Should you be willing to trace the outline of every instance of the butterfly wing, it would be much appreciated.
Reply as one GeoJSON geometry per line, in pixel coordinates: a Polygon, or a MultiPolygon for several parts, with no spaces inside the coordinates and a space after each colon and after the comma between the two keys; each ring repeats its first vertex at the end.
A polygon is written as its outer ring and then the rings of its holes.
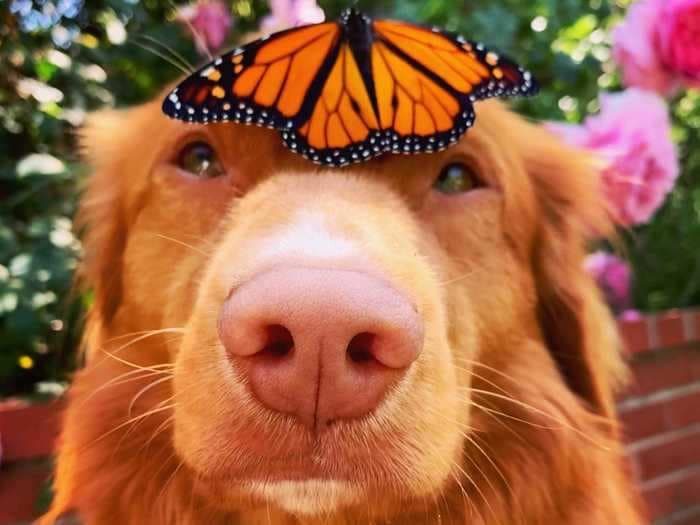
{"type": "Polygon", "coordinates": [[[467,98],[448,90],[405,60],[381,41],[372,43],[365,63],[358,63],[355,54],[347,42],[343,42],[336,61],[318,99],[314,100],[309,121],[299,128],[285,129],[282,134],[287,146],[315,162],[328,165],[341,166],[375,157],[385,152],[404,153],[429,152],[443,149],[456,140],[473,123],[474,115],[471,103],[467,98]]]}
{"type": "Polygon", "coordinates": [[[340,52],[318,100],[313,101],[310,120],[298,129],[285,130],[282,136],[289,147],[318,163],[340,166],[374,157],[386,152],[406,154],[439,151],[458,141],[475,120],[473,101],[491,97],[535,94],[537,87],[531,75],[509,59],[487,49],[482,45],[448,33],[401,22],[380,20],[372,22],[373,38],[367,63],[358,64],[347,41],[341,42],[340,52]],[[365,79],[360,72],[365,67],[365,79]]]}
{"type": "Polygon", "coordinates": [[[339,52],[318,98],[311,100],[310,119],[300,128],[285,129],[281,134],[288,147],[317,163],[336,166],[342,166],[370,158],[384,152],[383,140],[373,102],[364,79],[359,65],[348,43],[342,42],[339,52]]]}
{"type": "Polygon", "coordinates": [[[221,56],[186,79],[166,97],[162,109],[168,116],[189,122],[231,121],[277,128],[290,149],[320,164],[341,166],[375,157],[385,152],[404,153],[430,152],[443,149],[455,142],[474,122],[473,101],[491,96],[535,93],[536,87],[530,75],[511,61],[460,37],[406,23],[382,20],[373,22],[360,13],[351,13],[337,21],[294,28],[251,43],[221,56]],[[371,25],[371,38],[362,30],[353,31],[347,23],[350,16],[361,17],[363,24],[371,25]]]}
{"type": "Polygon", "coordinates": [[[538,87],[531,74],[506,57],[488,49],[483,45],[435,28],[431,29],[404,22],[385,20],[378,20],[373,23],[376,35],[383,43],[394,50],[412,65],[428,74],[445,87],[469,98],[472,102],[482,99],[497,96],[524,96],[533,95],[538,91],[538,87]]]}
{"type": "Polygon", "coordinates": [[[474,123],[474,113],[472,105],[468,98],[453,90],[445,88],[438,79],[414,65],[392,47],[381,41],[376,41],[372,48],[372,65],[382,130],[390,140],[387,149],[393,152],[407,153],[430,152],[446,148],[449,143],[454,143],[474,123]]]}
{"type": "Polygon", "coordinates": [[[253,42],[223,55],[194,73],[175,88],[166,98],[163,104],[163,110],[166,115],[188,122],[205,122],[230,121],[280,128],[292,128],[308,121],[311,101],[318,96],[338,53],[340,37],[339,24],[332,22],[293,28],[253,42]]]}

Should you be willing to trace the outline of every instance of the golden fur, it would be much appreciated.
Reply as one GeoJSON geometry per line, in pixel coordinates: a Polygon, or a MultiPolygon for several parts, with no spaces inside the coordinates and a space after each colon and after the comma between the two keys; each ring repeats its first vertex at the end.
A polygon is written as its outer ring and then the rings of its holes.
{"type": "Polygon", "coordinates": [[[642,522],[619,442],[613,394],[624,377],[614,326],[582,264],[587,237],[612,233],[589,159],[494,102],[479,103],[477,124],[458,145],[439,154],[403,157],[390,156],[342,170],[321,170],[285,150],[274,131],[228,124],[190,127],[164,118],[157,101],[135,109],[95,114],[82,134],[85,153],[94,168],[80,216],[86,227],[83,281],[95,292],[86,332],[87,365],[76,374],[70,393],[58,458],[55,502],[41,523],[51,523],[64,512],[76,510],[87,524],[353,524],[357,523],[507,525],[636,525],[642,522]],[[425,323],[425,349],[403,382],[372,415],[360,421],[340,422],[320,436],[310,435],[292,419],[267,412],[250,396],[242,380],[222,370],[223,351],[216,332],[216,318],[229,289],[256,268],[255,241],[287,223],[301,208],[323,217],[330,231],[362,245],[364,254],[415,302],[425,323]],[[311,481],[303,485],[252,488],[239,480],[265,467],[269,457],[283,458],[311,449],[324,461],[355,465],[350,484],[311,481]],[[227,169],[227,177],[199,181],[180,173],[172,161],[180,147],[197,136],[213,145],[227,169]],[[430,189],[442,166],[457,160],[470,164],[486,186],[461,195],[442,195],[430,189]]]}

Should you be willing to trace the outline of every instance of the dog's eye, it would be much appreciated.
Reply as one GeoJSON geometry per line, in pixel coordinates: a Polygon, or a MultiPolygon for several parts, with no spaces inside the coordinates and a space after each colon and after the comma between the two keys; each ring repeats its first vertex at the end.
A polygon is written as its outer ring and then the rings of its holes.
{"type": "Polygon", "coordinates": [[[205,142],[199,141],[188,144],[180,151],[177,161],[178,166],[185,171],[196,176],[204,178],[210,178],[217,177],[224,174],[224,170],[215,152],[211,146],[205,142]]]}
{"type": "Polygon", "coordinates": [[[479,179],[471,168],[462,163],[450,163],[443,168],[439,176],[436,180],[433,187],[438,191],[445,194],[455,194],[469,191],[479,186],[479,179]]]}

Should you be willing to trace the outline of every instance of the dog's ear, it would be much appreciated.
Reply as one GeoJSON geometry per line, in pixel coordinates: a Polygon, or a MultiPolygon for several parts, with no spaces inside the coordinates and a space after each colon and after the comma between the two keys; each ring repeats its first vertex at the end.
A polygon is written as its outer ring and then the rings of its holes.
{"type": "Polygon", "coordinates": [[[610,236],[614,231],[608,207],[602,193],[599,162],[588,155],[564,145],[543,128],[531,135],[531,145],[526,156],[528,170],[534,182],[539,211],[539,221],[532,258],[538,293],[538,316],[545,341],[570,387],[600,415],[608,417],[614,415],[614,389],[624,378],[625,368],[621,358],[619,341],[614,322],[594,282],[584,269],[584,260],[587,244],[595,238],[610,236]]]}
{"type": "Polygon", "coordinates": [[[85,350],[89,350],[100,344],[104,330],[116,313],[122,298],[121,268],[128,224],[128,163],[131,150],[129,144],[138,133],[133,127],[139,120],[133,118],[138,109],[130,110],[108,110],[96,112],[90,115],[80,133],[81,153],[90,170],[80,202],[76,225],[82,237],[84,256],[77,274],[78,285],[93,296],[85,332],[85,350]]]}
{"type": "Polygon", "coordinates": [[[607,417],[614,415],[614,389],[624,381],[626,369],[620,355],[620,346],[615,324],[594,282],[584,269],[584,260],[588,243],[596,238],[608,237],[615,232],[600,184],[600,162],[583,152],[565,145],[547,130],[518,118],[512,118],[508,129],[512,147],[519,149],[532,184],[535,206],[533,213],[535,220],[534,243],[528,256],[533,269],[537,291],[537,314],[543,338],[561,373],[571,390],[584,400],[591,409],[602,416],[607,417]]]}

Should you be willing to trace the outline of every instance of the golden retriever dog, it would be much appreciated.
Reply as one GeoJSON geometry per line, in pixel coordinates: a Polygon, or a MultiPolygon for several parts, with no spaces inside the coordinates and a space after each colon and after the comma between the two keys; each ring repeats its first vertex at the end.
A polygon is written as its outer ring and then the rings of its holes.
{"type": "Polygon", "coordinates": [[[86,329],[87,365],[74,376],[57,459],[54,503],[41,522],[51,523],[74,511],[86,525],[203,524],[294,524],[637,525],[643,522],[618,435],[613,393],[624,377],[614,325],[582,263],[588,239],[612,233],[591,160],[495,102],[478,103],[476,125],[456,146],[437,154],[385,157],[342,169],[319,168],[285,149],[276,131],[233,124],[187,125],[163,117],[159,100],[129,110],[97,113],[83,132],[83,146],[94,171],[82,203],[81,219],[86,228],[83,281],[95,294],[86,329]]]}

